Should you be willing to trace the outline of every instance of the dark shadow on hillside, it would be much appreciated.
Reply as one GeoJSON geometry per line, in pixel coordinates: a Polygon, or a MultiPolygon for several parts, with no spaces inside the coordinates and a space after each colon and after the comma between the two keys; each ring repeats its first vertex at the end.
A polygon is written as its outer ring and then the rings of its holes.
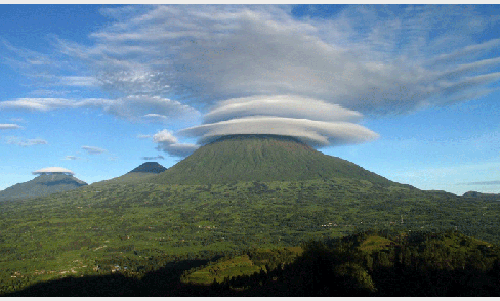
{"type": "Polygon", "coordinates": [[[368,274],[358,273],[363,270],[353,262],[350,270],[339,270],[343,260],[321,250],[314,250],[305,254],[292,263],[266,272],[262,270],[251,275],[233,277],[220,284],[215,283],[209,286],[185,284],[180,282],[180,277],[185,270],[205,264],[207,260],[186,260],[174,263],[155,271],[147,273],[141,280],[120,274],[80,277],[68,277],[43,283],[39,283],[20,291],[4,296],[33,296],[90,297],[94,296],[111,297],[130,296],[134,297],[145,296],[159,297],[164,296],[186,297],[217,296],[300,296],[304,297],[335,296],[377,296],[381,297],[394,296],[445,296],[449,297],[466,296],[500,296],[500,270],[497,266],[487,272],[471,268],[460,270],[423,269],[400,265],[376,268],[368,274]]]}
{"type": "Polygon", "coordinates": [[[5,297],[25,296],[30,297],[41,296],[82,297],[141,296],[179,296],[196,294],[197,291],[206,290],[206,287],[191,285],[186,285],[179,282],[183,271],[206,264],[210,260],[183,260],[176,262],[167,264],[166,266],[154,271],[146,273],[140,280],[134,277],[129,277],[119,273],[92,276],[76,277],[67,277],[36,284],[22,290],[4,295],[5,297]]]}

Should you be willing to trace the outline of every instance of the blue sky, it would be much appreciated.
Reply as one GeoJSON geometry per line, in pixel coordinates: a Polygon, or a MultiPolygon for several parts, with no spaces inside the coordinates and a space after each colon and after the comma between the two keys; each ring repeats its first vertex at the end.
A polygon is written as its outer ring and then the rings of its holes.
{"type": "Polygon", "coordinates": [[[499,123],[500,35],[496,29],[500,20],[500,6],[244,6],[2,5],[0,12],[0,189],[33,179],[32,171],[53,166],[71,169],[78,178],[90,183],[122,175],[146,161],[156,161],[168,168],[205,142],[227,134],[266,133],[294,136],[330,155],[340,157],[397,182],[407,183],[422,189],[441,189],[459,194],[469,190],[500,193],[500,128],[499,123]]]}

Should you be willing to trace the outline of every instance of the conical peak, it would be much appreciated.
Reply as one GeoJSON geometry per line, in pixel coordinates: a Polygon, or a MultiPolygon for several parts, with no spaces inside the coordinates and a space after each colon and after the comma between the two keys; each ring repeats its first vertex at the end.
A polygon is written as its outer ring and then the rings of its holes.
{"type": "Polygon", "coordinates": [[[140,172],[143,173],[159,173],[163,172],[167,169],[158,163],[156,162],[146,162],[133,169],[130,173],[140,172]]]}
{"type": "Polygon", "coordinates": [[[294,138],[284,136],[268,135],[234,135],[220,138],[197,149],[193,154],[175,165],[154,180],[160,183],[187,184],[231,183],[237,181],[290,181],[341,177],[363,179],[374,182],[385,183],[389,181],[354,164],[338,158],[327,156],[294,138]]]}

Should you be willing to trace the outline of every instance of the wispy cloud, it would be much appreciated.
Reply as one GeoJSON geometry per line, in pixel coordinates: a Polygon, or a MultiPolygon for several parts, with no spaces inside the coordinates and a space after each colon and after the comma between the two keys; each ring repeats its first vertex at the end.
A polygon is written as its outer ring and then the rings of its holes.
{"type": "Polygon", "coordinates": [[[166,159],[163,156],[159,155],[160,156],[152,157],[143,157],[140,159],[145,160],[161,160],[166,159]]]}
{"type": "Polygon", "coordinates": [[[0,102],[0,110],[5,109],[13,109],[45,112],[65,108],[80,108],[91,107],[100,108],[104,111],[110,114],[133,121],[139,121],[146,117],[154,117],[163,116],[162,120],[170,118],[175,120],[186,116],[195,117],[199,116],[198,112],[190,107],[179,102],[157,96],[140,96],[134,95],[116,99],[91,98],[85,99],[51,98],[21,98],[10,100],[0,102]],[[163,114],[147,114],[149,112],[159,112],[163,114]]]}
{"type": "Polygon", "coordinates": [[[10,137],[6,137],[6,143],[20,146],[27,147],[37,145],[49,144],[46,140],[37,138],[38,139],[26,139],[21,137],[9,136],[10,137]]]}
{"type": "Polygon", "coordinates": [[[107,151],[106,149],[98,148],[100,147],[90,146],[82,146],[82,149],[86,150],[89,155],[96,155],[101,154],[107,151]]]}
{"type": "Polygon", "coordinates": [[[500,180],[495,180],[491,181],[487,181],[473,182],[460,183],[460,184],[471,185],[500,185],[500,180]]]}
{"type": "Polygon", "coordinates": [[[0,130],[18,129],[22,128],[22,127],[16,124],[0,124],[0,130]]]}
{"type": "Polygon", "coordinates": [[[67,156],[63,159],[61,160],[78,160],[81,158],[74,156],[67,156]]]}

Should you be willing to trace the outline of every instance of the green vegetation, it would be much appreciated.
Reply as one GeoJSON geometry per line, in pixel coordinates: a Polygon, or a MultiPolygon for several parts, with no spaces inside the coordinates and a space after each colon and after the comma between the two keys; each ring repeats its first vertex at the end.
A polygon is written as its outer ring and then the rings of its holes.
{"type": "Polygon", "coordinates": [[[321,242],[313,241],[306,243],[300,248],[257,249],[239,255],[231,254],[210,262],[202,260],[180,260],[165,265],[140,277],[124,268],[99,275],[77,277],[73,276],[38,284],[6,295],[11,296],[377,296],[381,297],[398,296],[500,296],[500,248],[467,236],[457,231],[433,232],[405,231],[401,232],[369,230],[344,237],[321,242]],[[365,249],[368,244],[374,248],[365,249]]]}
{"type": "Polygon", "coordinates": [[[144,181],[148,182],[148,178],[156,175],[167,170],[166,168],[156,162],[145,162],[124,175],[108,180],[107,180],[92,184],[95,186],[97,185],[118,184],[123,184],[128,183],[126,184],[140,183],[144,181]]]}
{"type": "MultiPolygon", "coordinates": [[[[34,283],[71,275],[100,275],[125,269],[138,277],[173,262],[181,260],[207,260],[217,256],[248,254],[248,250],[292,247],[307,241],[334,238],[369,229],[386,229],[436,232],[445,229],[454,228],[488,242],[499,243],[498,222],[500,203],[431,193],[401,186],[381,186],[362,180],[333,178],[321,180],[268,182],[240,182],[236,184],[187,185],[161,185],[156,183],[92,185],[38,199],[0,202],[0,289],[2,293],[12,292],[34,283]]],[[[372,238],[362,248],[378,250],[378,239],[372,238]]]]}
{"type": "Polygon", "coordinates": [[[160,173],[166,171],[167,169],[158,163],[156,162],[146,162],[135,168],[131,171],[128,173],[160,173]]]}
{"type": "Polygon", "coordinates": [[[336,177],[348,178],[368,181],[375,184],[388,185],[393,182],[342,159],[325,155],[309,146],[289,137],[266,135],[236,135],[222,138],[200,148],[192,155],[186,158],[158,176],[154,181],[160,184],[208,184],[235,183],[239,181],[295,181],[336,177]]]}

